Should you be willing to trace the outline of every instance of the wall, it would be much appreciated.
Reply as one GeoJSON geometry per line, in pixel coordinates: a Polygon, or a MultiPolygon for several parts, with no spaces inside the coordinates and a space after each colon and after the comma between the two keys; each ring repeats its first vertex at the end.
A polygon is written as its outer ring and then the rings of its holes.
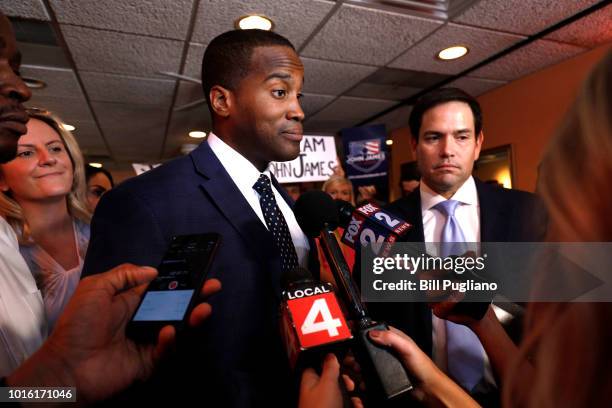
{"type": "MultiPolygon", "coordinates": [[[[591,69],[612,46],[608,44],[582,54],[558,64],[541,70],[482,95],[478,98],[483,110],[485,139],[483,149],[491,148],[511,143],[514,165],[514,174],[513,187],[521,190],[534,191],[537,177],[537,167],[548,141],[562,120],[575,97],[582,82],[591,69]]],[[[414,159],[408,142],[409,132],[406,127],[392,132],[390,137],[394,140],[392,162],[391,186],[394,197],[399,197],[398,185],[400,164],[414,159]]]]}

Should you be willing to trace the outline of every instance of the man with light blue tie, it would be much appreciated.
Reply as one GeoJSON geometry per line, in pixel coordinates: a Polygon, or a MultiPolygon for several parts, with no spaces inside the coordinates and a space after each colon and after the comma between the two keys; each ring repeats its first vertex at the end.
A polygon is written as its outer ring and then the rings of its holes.
{"type": "MultiPolygon", "coordinates": [[[[439,242],[527,242],[540,241],[545,237],[546,223],[542,206],[533,194],[491,186],[472,177],[474,162],[478,159],[484,138],[482,127],[482,112],[476,99],[458,88],[443,88],[428,93],[419,99],[412,110],[409,121],[413,147],[421,176],[420,187],[413,192],[386,207],[414,226],[403,240],[428,243],[439,242]]],[[[437,365],[441,368],[485,406],[496,406],[499,402],[495,373],[491,368],[488,357],[476,335],[466,326],[436,317],[426,305],[417,303],[370,303],[370,310],[375,318],[383,320],[409,334],[425,352],[431,355],[437,365]]],[[[455,248],[442,246],[439,256],[460,255],[455,248]]]]}

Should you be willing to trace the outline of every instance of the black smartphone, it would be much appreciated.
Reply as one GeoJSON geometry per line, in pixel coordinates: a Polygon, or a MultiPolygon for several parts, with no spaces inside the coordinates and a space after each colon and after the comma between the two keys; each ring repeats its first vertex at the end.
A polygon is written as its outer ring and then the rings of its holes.
{"type": "Polygon", "coordinates": [[[199,295],[221,239],[220,235],[216,233],[199,234],[176,236],[172,238],[167,251],[158,268],[158,275],[149,285],[140,303],[126,329],[126,333],[129,338],[139,342],[156,342],[160,329],[166,325],[174,325],[178,333],[186,325],[189,314],[198,302],[199,295]]]}

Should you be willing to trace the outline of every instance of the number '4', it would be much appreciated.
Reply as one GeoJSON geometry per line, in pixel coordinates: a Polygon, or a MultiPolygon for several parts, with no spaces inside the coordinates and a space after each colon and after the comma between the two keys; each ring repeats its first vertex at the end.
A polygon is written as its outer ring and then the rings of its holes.
{"type": "Polygon", "coordinates": [[[302,334],[309,334],[327,330],[329,337],[334,337],[339,335],[338,327],[342,326],[341,320],[337,318],[333,318],[326,301],[323,297],[314,301],[301,327],[302,334]],[[316,322],[316,318],[321,314],[322,321],[316,322]]]}

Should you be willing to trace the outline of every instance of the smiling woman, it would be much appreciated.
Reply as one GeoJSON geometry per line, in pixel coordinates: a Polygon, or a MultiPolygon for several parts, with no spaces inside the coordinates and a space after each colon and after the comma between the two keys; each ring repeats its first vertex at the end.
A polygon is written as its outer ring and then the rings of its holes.
{"type": "Polygon", "coordinates": [[[91,215],[86,204],[85,176],[82,154],[74,137],[61,126],[61,121],[49,112],[38,110],[29,110],[30,119],[27,125],[27,133],[19,140],[16,159],[0,166],[0,213],[14,229],[19,239],[20,249],[36,280],[44,301],[50,330],[78,284],[89,239],[89,222],[91,215]]]}

